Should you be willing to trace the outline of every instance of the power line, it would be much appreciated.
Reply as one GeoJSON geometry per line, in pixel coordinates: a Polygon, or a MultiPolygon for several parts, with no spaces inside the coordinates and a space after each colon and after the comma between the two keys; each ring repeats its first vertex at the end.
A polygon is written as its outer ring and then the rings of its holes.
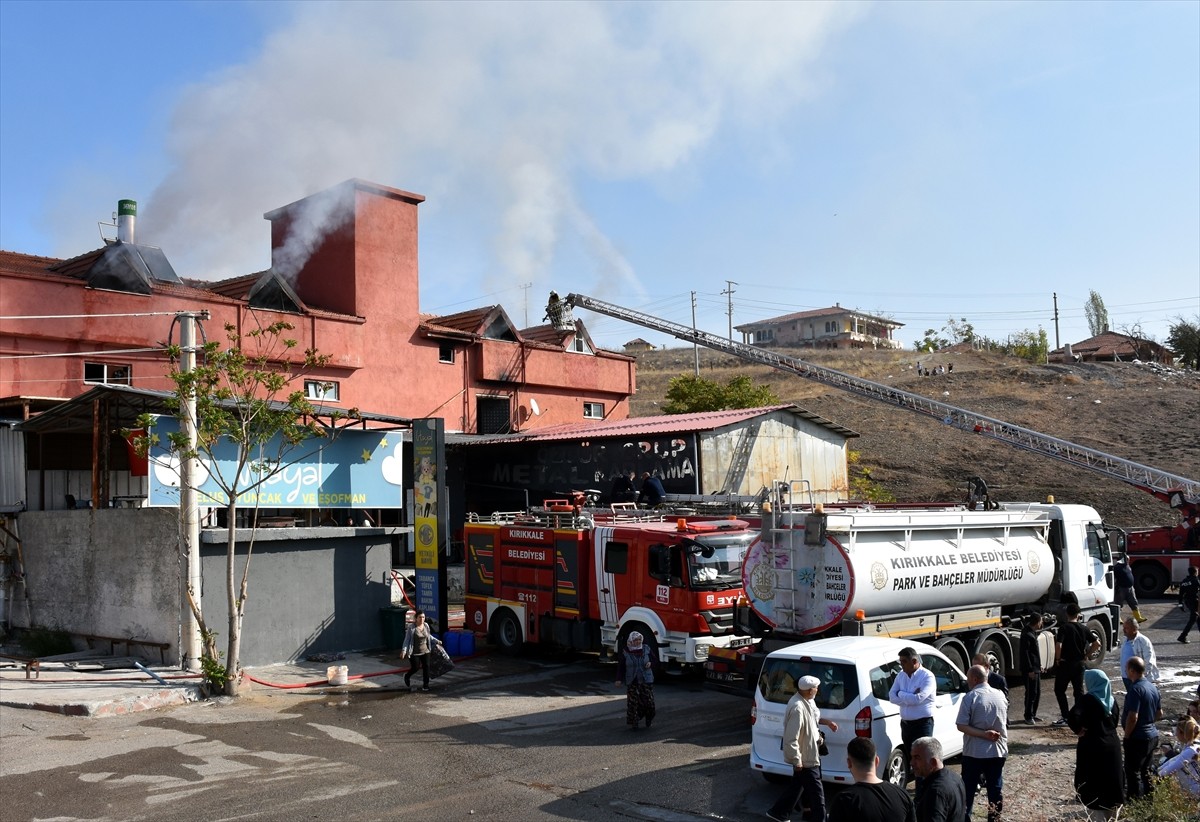
{"type": "Polygon", "coordinates": [[[173,311],[167,312],[112,313],[101,313],[66,315],[22,315],[0,316],[0,320],[36,320],[59,319],[81,319],[135,317],[170,316],[174,316],[181,312],[173,311]]]}
{"type": "Polygon", "coordinates": [[[154,347],[150,348],[142,348],[103,350],[75,352],[36,354],[0,355],[1,360],[74,357],[99,357],[117,354],[144,353],[149,352],[162,352],[168,350],[164,347],[154,347]]]}

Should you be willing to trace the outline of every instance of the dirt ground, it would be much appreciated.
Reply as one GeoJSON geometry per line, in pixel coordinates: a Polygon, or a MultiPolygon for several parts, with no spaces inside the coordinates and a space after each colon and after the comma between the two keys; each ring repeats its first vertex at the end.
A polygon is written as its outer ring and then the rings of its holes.
{"type": "MultiPolygon", "coordinates": [[[[910,352],[788,351],[780,353],[805,357],[813,362],[1188,478],[1200,478],[1200,372],[1129,363],[1090,363],[1037,366],[1002,356],[978,352],[927,355],[910,352]],[[954,372],[930,377],[916,376],[916,361],[927,367],[953,364],[954,372]]],[[[967,476],[981,476],[988,484],[994,499],[1009,501],[1040,501],[1053,494],[1057,501],[1092,505],[1109,523],[1124,527],[1176,524],[1177,517],[1166,505],[1125,482],[944,425],[938,421],[762,366],[749,365],[733,357],[701,350],[701,377],[722,382],[744,373],[757,384],[770,384],[782,401],[792,402],[861,434],[849,443],[872,480],[903,501],[944,501],[962,498],[967,476]]],[[[657,414],[670,379],[694,369],[691,348],[650,351],[638,356],[638,392],[631,402],[634,416],[657,414]]]]}

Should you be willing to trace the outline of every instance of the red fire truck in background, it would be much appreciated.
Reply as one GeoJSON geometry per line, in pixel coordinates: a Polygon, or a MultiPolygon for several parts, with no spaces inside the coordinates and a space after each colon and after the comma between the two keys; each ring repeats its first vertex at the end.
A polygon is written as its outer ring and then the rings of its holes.
{"type": "Polygon", "coordinates": [[[576,649],[616,651],[632,631],[639,631],[664,662],[703,664],[711,648],[751,642],[752,638],[734,636],[733,609],[742,593],[740,568],[747,549],[757,534],[745,521],[733,519],[699,522],[638,518],[643,515],[598,517],[562,501],[549,501],[541,508],[517,514],[494,514],[489,521],[468,521],[464,533],[466,556],[466,626],[511,654],[527,643],[576,649]]]}

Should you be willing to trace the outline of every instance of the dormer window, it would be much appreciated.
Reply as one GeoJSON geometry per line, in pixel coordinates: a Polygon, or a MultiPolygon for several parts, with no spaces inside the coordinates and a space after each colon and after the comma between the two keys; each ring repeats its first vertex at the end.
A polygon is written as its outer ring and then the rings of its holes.
{"type": "Polygon", "coordinates": [[[589,354],[593,353],[591,348],[584,337],[580,335],[576,335],[571,342],[570,350],[579,353],[585,353],[589,354]]]}

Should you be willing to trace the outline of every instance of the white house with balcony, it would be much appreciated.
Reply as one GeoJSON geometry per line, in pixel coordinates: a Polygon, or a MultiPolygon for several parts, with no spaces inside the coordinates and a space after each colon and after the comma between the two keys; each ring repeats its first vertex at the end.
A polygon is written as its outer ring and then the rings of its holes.
{"type": "Polygon", "coordinates": [[[840,349],[870,348],[875,349],[901,349],[903,344],[894,336],[903,323],[840,306],[836,306],[794,313],[735,326],[745,343],[764,346],[789,346],[840,349]]]}

